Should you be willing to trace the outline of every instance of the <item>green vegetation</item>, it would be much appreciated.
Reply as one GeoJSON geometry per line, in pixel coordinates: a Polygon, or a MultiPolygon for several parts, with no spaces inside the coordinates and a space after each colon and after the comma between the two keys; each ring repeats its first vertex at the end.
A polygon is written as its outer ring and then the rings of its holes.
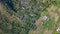
{"type": "MultiPolygon", "coordinates": [[[[46,16],[49,16],[48,18],[50,19],[48,21],[43,21],[43,23],[42,26],[41,26],[42,28],[40,29],[41,30],[41,33],[38,34],[44,34],[45,29],[47,29],[48,28],[48,30],[53,30],[53,26],[55,25],[54,21],[50,15],[49,11],[48,11],[48,8],[50,8],[53,4],[54,6],[60,7],[60,0],[54,0],[53,2],[52,0],[45,0],[45,1],[43,0],[43,1],[38,1],[38,0],[9,0],[8,1],[6,0],[6,1],[3,1],[1,0],[1,2],[0,2],[1,4],[4,5],[5,8],[3,8],[4,10],[2,10],[0,9],[1,16],[0,17],[2,17],[0,21],[0,34],[29,34],[29,31],[33,30],[34,32],[36,29],[38,29],[39,26],[37,27],[35,23],[42,16],[42,13],[43,13],[43,16],[47,15],[46,16]],[[44,1],[44,2],[43,2],[44,1]]],[[[57,32],[55,30],[53,34],[57,34],[57,32]]],[[[60,22],[60,18],[58,19],[58,22],[60,22]]],[[[52,11],[51,11],[52,12],[52,11]]],[[[53,17],[54,18],[54,17],[53,17]]],[[[43,20],[43,19],[42,19],[43,20]]],[[[38,24],[37,24],[38,25],[38,24]]],[[[56,28],[55,28],[56,29],[56,28]]]]}
{"type": "Polygon", "coordinates": [[[51,29],[53,27],[54,23],[54,21],[52,20],[50,20],[43,24],[43,27],[46,28],[51,29]]]}

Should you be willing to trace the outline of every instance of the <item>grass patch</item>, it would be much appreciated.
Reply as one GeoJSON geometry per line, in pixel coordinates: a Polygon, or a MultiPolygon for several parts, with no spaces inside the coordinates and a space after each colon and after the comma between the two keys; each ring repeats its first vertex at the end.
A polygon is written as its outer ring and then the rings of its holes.
{"type": "Polygon", "coordinates": [[[54,21],[50,19],[50,20],[46,22],[43,24],[43,28],[53,29],[52,28],[52,27],[54,23],[54,21]]]}
{"type": "Polygon", "coordinates": [[[55,0],[55,2],[54,2],[57,7],[60,7],[60,0],[55,0]]]}

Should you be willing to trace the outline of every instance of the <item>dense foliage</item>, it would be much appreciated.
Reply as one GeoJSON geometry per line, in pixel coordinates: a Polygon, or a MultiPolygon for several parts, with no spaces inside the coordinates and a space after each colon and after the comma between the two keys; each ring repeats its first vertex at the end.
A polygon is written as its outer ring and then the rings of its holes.
{"type": "MultiPolygon", "coordinates": [[[[2,12],[1,12],[1,16],[0,17],[1,17],[1,20],[0,20],[0,31],[2,31],[2,32],[0,32],[0,34],[28,34],[30,30],[35,30],[37,28],[36,25],[34,24],[36,22],[36,20],[38,20],[41,15],[41,13],[44,11],[53,3],[49,1],[43,2],[42,1],[37,1],[37,0],[0,0],[0,3],[4,4],[5,7],[6,7],[6,11],[5,11],[6,13],[2,14],[2,12]],[[12,10],[12,11],[11,11],[12,10]],[[8,13],[8,14],[7,13],[8,13]],[[7,15],[6,15],[7,14],[7,15]]],[[[45,25],[45,24],[44,24],[45,25]]],[[[47,25],[46,26],[47,26],[47,25]]],[[[49,26],[48,26],[49,27],[49,26]]]]}

